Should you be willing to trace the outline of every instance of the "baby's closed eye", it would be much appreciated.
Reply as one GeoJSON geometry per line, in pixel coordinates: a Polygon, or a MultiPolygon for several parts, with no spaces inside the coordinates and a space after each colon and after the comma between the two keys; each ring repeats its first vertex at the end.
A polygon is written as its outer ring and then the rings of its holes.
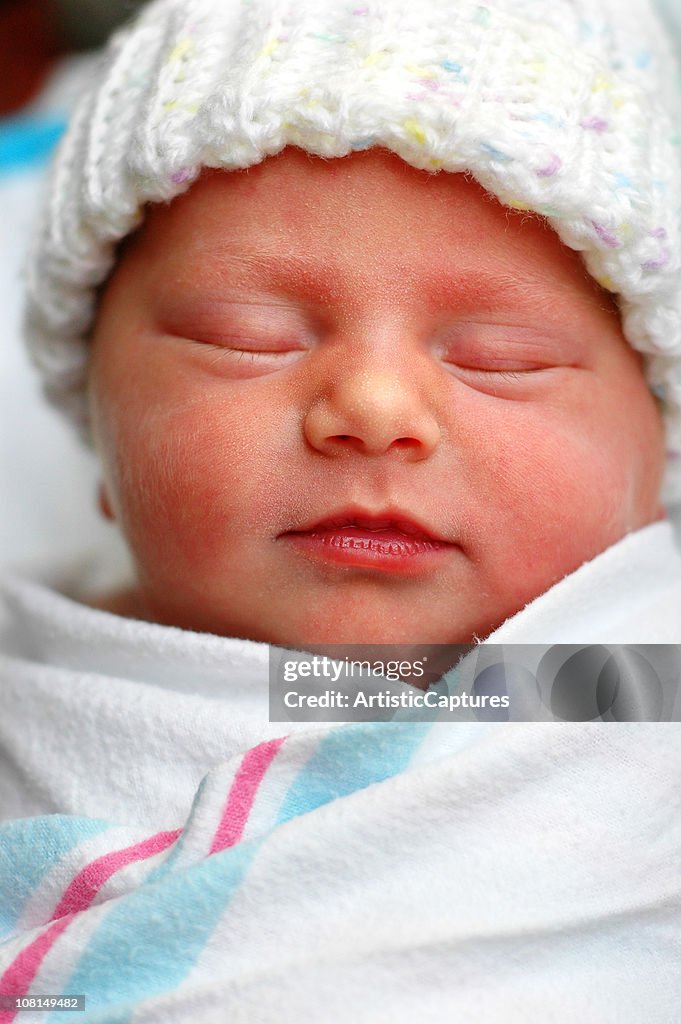
{"type": "Polygon", "coordinates": [[[581,361],[581,346],[570,334],[513,324],[468,322],[449,326],[440,331],[433,344],[434,353],[448,371],[462,379],[474,382],[476,378],[493,377],[512,382],[521,380],[526,383],[528,377],[561,368],[577,368],[581,361]]]}

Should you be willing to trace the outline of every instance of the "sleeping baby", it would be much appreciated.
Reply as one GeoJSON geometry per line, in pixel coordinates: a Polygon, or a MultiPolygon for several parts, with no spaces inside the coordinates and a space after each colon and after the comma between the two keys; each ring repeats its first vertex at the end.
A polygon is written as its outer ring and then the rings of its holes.
{"type": "Polygon", "coordinates": [[[681,495],[681,175],[678,73],[666,35],[646,2],[554,0],[290,2],[282,0],[157,0],[115,38],[57,154],[29,273],[26,336],[49,398],[70,418],[101,460],[100,508],[123,532],[135,571],[126,586],[93,591],[80,582],[8,577],[0,595],[0,819],[0,893],[7,892],[0,990],[7,1000],[43,993],[84,994],[93,1021],[500,1021],[670,1022],[680,1005],[671,912],[678,916],[678,743],[676,727],[414,722],[280,726],[267,720],[268,645],[299,649],[332,644],[674,644],[681,639],[681,559],[663,503],[681,495]]]}

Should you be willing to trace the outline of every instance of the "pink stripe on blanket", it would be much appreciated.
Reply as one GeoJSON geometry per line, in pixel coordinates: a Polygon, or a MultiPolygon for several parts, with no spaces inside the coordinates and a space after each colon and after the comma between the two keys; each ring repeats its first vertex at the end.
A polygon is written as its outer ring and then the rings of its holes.
{"type": "Polygon", "coordinates": [[[51,920],[55,920],[67,914],[88,909],[101,887],[111,876],[124,867],[132,863],[155,855],[165,850],[177,840],[183,830],[177,830],[161,832],[127,848],[116,850],[101,856],[84,867],[69,885],[53,914],[51,920]]]}
{"type": "Polygon", "coordinates": [[[211,845],[210,854],[214,854],[231,846],[238,841],[241,837],[259,787],[271,763],[285,740],[285,737],[260,744],[246,753],[236,774],[225,805],[220,822],[211,845]]]}
{"type": "MultiPolygon", "coordinates": [[[[18,955],[0,979],[0,994],[6,993],[16,996],[27,994],[42,961],[54,943],[78,912],[88,908],[104,883],[117,871],[131,863],[147,858],[163,851],[175,842],[183,830],[177,830],[158,833],[132,846],[103,855],[87,865],[77,874],[68,887],[51,918],[52,924],[18,955]]],[[[14,1019],[17,1011],[0,1011],[0,1024],[10,1024],[14,1019]]]]}
{"type": "MultiPolygon", "coordinates": [[[[0,978],[0,994],[8,994],[14,996],[23,996],[27,995],[36,973],[42,961],[54,943],[73,918],[72,914],[52,924],[35,939],[18,955],[0,978]]],[[[0,1010],[0,1024],[10,1024],[15,1018],[19,1010],[0,1010]]]]}

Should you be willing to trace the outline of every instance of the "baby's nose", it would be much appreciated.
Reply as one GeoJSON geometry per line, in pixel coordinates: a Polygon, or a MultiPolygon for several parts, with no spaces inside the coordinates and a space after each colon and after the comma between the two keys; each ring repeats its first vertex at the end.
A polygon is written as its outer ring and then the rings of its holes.
{"type": "Polygon", "coordinates": [[[421,395],[416,383],[386,369],[379,373],[358,369],[354,372],[342,374],[327,393],[313,403],[305,418],[304,430],[307,440],[315,449],[329,455],[340,455],[353,451],[369,455],[381,455],[390,452],[401,452],[414,462],[429,457],[440,443],[440,428],[427,400],[421,395]]]}

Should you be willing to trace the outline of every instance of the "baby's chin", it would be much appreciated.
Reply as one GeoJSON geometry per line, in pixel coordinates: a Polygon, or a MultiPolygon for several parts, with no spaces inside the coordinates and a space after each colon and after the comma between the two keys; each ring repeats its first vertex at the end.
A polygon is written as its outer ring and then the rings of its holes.
{"type": "Polygon", "coordinates": [[[217,618],[211,623],[199,623],[189,615],[153,612],[136,585],[122,589],[103,592],[82,601],[88,607],[129,619],[149,622],[165,626],[302,650],[317,648],[328,650],[337,645],[352,647],[368,645],[389,645],[395,648],[436,648],[441,645],[471,645],[483,640],[500,625],[502,621],[488,621],[474,629],[469,626],[457,628],[453,621],[445,627],[432,621],[426,623],[395,619],[394,613],[382,619],[379,612],[370,622],[363,618],[355,622],[350,614],[340,621],[334,616],[326,620],[317,615],[313,626],[301,626],[284,631],[264,628],[262,623],[232,625],[219,622],[217,618]]]}

